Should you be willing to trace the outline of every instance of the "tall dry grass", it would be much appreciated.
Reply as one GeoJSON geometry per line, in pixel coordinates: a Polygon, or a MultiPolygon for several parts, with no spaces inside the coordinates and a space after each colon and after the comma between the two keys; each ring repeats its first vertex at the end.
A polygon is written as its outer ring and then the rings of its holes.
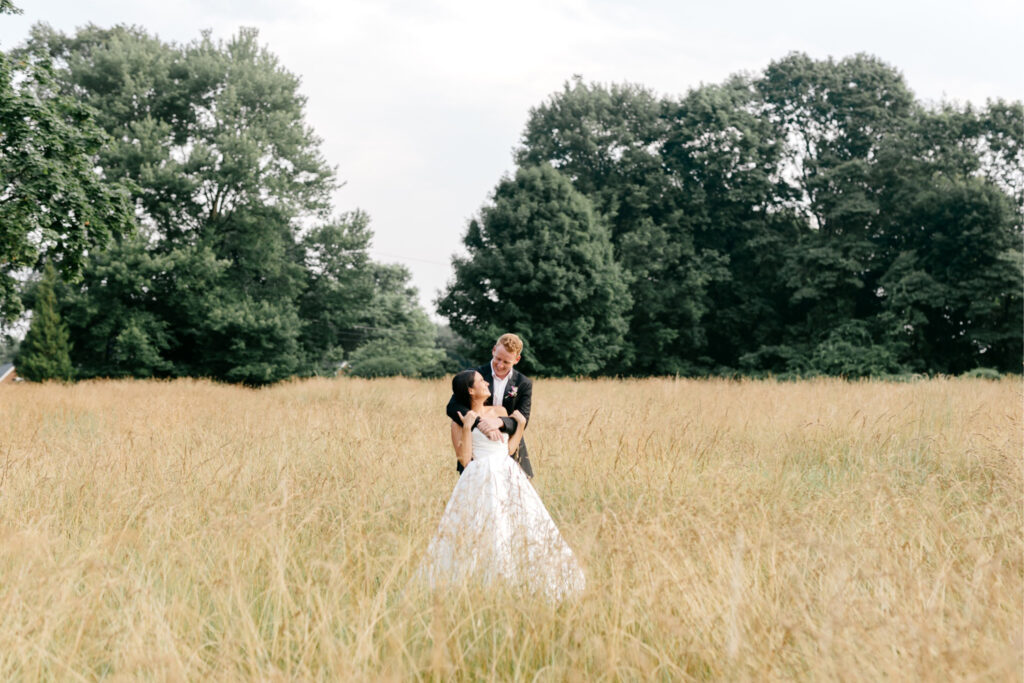
{"type": "Polygon", "coordinates": [[[0,386],[0,679],[256,679],[787,680],[1021,680],[1024,559],[1022,555],[1022,388],[1020,380],[937,380],[920,382],[538,381],[528,439],[537,489],[587,570],[586,593],[558,606],[514,591],[472,588],[432,596],[410,581],[456,479],[443,409],[448,393],[446,382],[348,380],[296,382],[258,391],[192,381],[0,386]]]}

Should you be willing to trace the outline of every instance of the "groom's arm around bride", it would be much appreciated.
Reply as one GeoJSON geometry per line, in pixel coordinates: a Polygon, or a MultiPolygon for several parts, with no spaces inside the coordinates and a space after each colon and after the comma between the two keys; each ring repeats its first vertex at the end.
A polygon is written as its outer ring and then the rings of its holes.
{"type": "MultiPolygon", "coordinates": [[[[523,345],[519,337],[513,334],[505,334],[500,337],[492,350],[491,362],[476,368],[487,382],[492,394],[484,404],[489,405],[503,405],[509,416],[518,410],[529,421],[532,401],[532,380],[513,368],[520,359],[523,345]]],[[[515,420],[510,417],[482,419],[481,431],[491,438],[498,438],[498,430],[511,434],[515,433],[517,425],[515,420]]],[[[519,464],[528,477],[534,477],[524,438],[513,457],[519,464]]],[[[461,424],[458,413],[466,414],[468,407],[459,405],[454,396],[448,402],[446,413],[455,424],[461,424]]],[[[457,468],[461,474],[463,468],[460,463],[457,468]]]]}

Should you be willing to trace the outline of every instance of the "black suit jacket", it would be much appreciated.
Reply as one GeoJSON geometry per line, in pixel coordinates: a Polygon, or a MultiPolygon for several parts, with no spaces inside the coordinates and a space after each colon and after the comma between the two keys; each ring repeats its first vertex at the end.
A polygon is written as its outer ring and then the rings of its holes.
{"type": "MultiPolygon", "coordinates": [[[[513,367],[500,404],[504,406],[510,416],[517,408],[529,422],[532,399],[532,381],[513,367]]],[[[518,450],[512,456],[519,464],[528,477],[533,478],[533,470],[529,460],[525,438],[520,443],[518,450]]],[[[451,420],[460,425],[459,412],[464,414],[470,409],[458,403],[453,395],[447,406],[446,412],[451,420]]],[[[490,363],[475,368],[487,382],[493,393],[493,373],[490,363]]],[[[517,426],[515,420],[510,417],[501,418],[503,424],[502,431],[513,434],[517,426]]],[[[485,405],[494,405],[494,395],[485,400],[485,405]]],[[[461,463],[457,463],[457,469],[460,474],[463,470],[461,463]]]]}

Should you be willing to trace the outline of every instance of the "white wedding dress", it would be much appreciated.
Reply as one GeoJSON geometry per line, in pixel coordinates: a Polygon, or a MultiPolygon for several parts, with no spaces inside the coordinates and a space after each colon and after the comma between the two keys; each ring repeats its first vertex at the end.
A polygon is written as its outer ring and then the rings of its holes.
{"type": "Polygon", "coordinates": [[[430,543],[418,573],[433,587],[473,582],[488,584],[499,582],[544,594],[550,599],[559,600],[584,588],[585,580],[582,570],[532,485],[517,463],[508,454],[507,440],[491,441],[476,428],[472,432],[472,460],[461,475],[446,506],[436,534],[430,543]]]}

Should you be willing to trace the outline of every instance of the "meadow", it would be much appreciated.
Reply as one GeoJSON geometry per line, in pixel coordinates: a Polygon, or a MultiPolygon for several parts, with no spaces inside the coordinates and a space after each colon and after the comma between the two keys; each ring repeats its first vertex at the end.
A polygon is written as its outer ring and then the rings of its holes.
{"type": "Polygon", "coordinates": [[[581,596],[556,605],[512,589],[428,591],[411,579],[457,478],[443,405],[450,391],[446,381],[313,379],[254,390],[196,380],[0,386],[0,680],[708,680],[1021,680],[1024,676],[1024,508],[1022,382],[1015,378],[916,381],[538,380],[527,438],[539,493],[586,570],[588,586],[581,596]]]}

